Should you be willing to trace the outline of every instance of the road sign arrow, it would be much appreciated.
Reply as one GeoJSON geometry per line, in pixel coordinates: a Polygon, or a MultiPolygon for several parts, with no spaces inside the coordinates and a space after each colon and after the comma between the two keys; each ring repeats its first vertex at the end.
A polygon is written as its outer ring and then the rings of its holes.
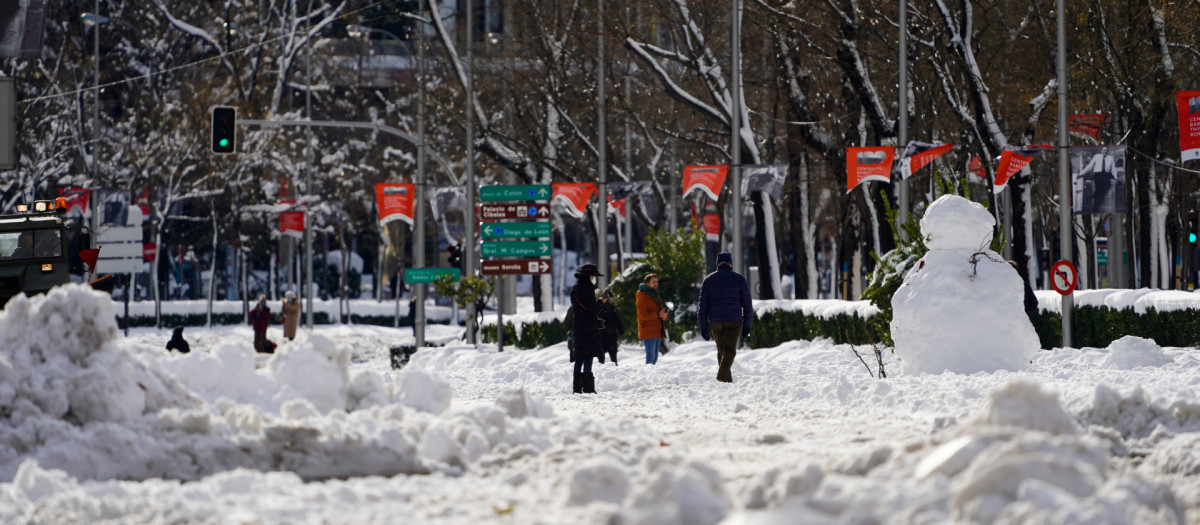
{"type": "Polygon", "coordinates": [[[549,264],[543,261],[540,264],[540,271],[545,272],[549,269],[549,264]]]}
{"type": "Polygon", "coordinates": [[[543,186],[538,192],[538,196],[543,198],[547,196],[547,192],[545,188],[543,186]]]}
{"type": "Polygon", "coordinates": [[[539,216],[545,216],[549,214],[549,210],[548,207],[541,207],[538,213],[539,216]]]}
{"type": "Polygon", "coordinates": [[[492,234],[493,229],[491,228],[493,227],[489,226],[484,229],[484,233],[489,235],[492,234]]]}
{"type": "Polygon", "coordinates": [[[541,252],[544,254],[548,252],[549,251],[549,247],[546,245],[542,245],[541,248],[541,252]]]}

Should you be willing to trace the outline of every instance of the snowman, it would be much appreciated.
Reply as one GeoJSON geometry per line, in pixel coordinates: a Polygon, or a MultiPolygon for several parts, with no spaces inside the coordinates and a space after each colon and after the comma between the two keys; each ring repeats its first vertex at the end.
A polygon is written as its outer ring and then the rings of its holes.
{"type": "Polygon", "coordinates": [[[945,195],[930,205],[919,224],[929,250],[908,273],[892,298],[893,318],[890,325],[896,353],[903,362],[906,370],[913,373],[940,373],[947,371],[966,374],[983,371],[1018,370],[1028,365],[1032,356],[1040,347],[1039,339],[1023,308],[1024,285],[1017,271],[998,254],[989,249],[992,238],[993,217],[982,205],[954,195],[945,195]]]}

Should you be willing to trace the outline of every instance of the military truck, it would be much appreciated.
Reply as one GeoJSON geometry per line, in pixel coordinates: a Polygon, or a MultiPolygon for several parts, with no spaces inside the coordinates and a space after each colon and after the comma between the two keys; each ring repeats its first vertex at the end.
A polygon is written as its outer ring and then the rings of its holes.
{"type": "Polygon", "coordinates": [[[55,286],[70,282],[71,267],[68,246],[68,227],[62,215],[67,211],[64,200],[58,201],[36,201],[33,205],[19,204],[15,214],[0,214],[0,308],[14,296],[23,292],[28,296],[46,292],[55,286]]]}

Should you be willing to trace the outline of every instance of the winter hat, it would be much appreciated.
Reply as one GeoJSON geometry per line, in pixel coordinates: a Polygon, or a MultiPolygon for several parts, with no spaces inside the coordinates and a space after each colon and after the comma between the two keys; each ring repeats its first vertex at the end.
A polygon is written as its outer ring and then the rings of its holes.
{"type": "Polygon", "coordinates": [[[728,265],[732,268],[732,255],[728,252],[722,252],[716,255],[716,260],[717,266],[719,267],[722,265],[728,265]]]}
{"type": "Polygon", "coordinates": [[[578,278],[589,276],[604,276],[598,270],[597,266],[591,263],[587,263],[580,266],[579,270],[573,275],[578,278]]]}

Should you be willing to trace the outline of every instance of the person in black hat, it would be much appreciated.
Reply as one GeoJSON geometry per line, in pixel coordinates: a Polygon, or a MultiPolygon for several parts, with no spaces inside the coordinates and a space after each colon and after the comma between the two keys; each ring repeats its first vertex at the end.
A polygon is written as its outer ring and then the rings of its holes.
{"type": "Polygon", "coordinates": [[[573,393],[596,393],[595,388],[594,376],[591,370],[593,359],[600,357],[604,353],[601,332],[604,328],[604,322],[600,316],[601,308],[596,298],[596,277],[602,276],[596,265],[588,263],[581,266],[575,274],[577,281],[571,292],[571,303],[574,310],[571,329],[574,337],[574,354],[573,393]]]}
{"type": "Polygon", "coordinates": [[[698,313],[700,334],[704,340],[715,339],[717,348],[719,369],[717,375],[718,382],[732,383],[731,367],[735,357],[739,334],[743,339],[749,336],[753,314],[750,291],[746,279],[732,269],[732,255],[726,251],[717,255],[717,270],[706,277],[702,283],[698,313]]]}

